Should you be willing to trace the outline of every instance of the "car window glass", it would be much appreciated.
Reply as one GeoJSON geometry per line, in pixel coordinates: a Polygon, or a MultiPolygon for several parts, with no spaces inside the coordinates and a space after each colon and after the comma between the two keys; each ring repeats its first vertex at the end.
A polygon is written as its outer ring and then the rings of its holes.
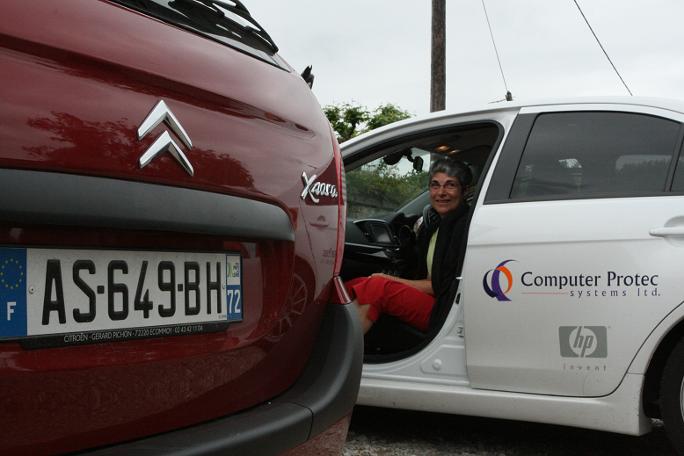
{"type": "Polygon", "coordinates": [[[646,194],[665,192],[668,169],[678,138],[680,124],[676,122],[651,116],[630,113],[584,112],[542,114],[536,119],[522,157],[510,195],[512,199],[541,198],[562,198],[646,194]]]}
{"type": "Polygon", "coordinates": [[[415,160],[419,156],[424,162],[423,170],[417,171],[406,155],[402,156],[396,162],[383,156],[362,165],[346,173],[347,196],[347,213],[349,218],[353,220],[372,218],[380,218],[393,213],[425,191],[427,187],[427,172],[430,161],[430,152],[412,146],[411,150],[411,160],[415,160]]]}
{"type": "Polygon", "coordinates": [[[278,47],[266,31],[251,15],[247,8],[239,1],[226,0],[222,1],[206,0],[111,0],[117,3],[142,12],[166,22],[192,31],[205,37],[229,46],[272,64],[283,67],[281,60],[277,56],[278,47]]]}

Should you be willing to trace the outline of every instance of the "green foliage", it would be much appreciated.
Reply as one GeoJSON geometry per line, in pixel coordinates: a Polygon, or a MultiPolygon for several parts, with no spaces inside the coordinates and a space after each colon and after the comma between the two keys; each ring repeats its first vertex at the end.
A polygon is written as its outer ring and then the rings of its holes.
{"type": "Polygon", "coordinates": [[[395,105],[391,103],[381,105],[371,112],[365,107],[356,104],[345,103],[341,104],[324,106],[323,110],[337,135],[339,142],[343,142],[360,134],[396,121],[411,117],[411,114],[395,105]]]}
{"type": "MultiPolygon", "coordinates": [[[[427,181],[426,172],[406,171],[405,165],[403,173],[398,165],[389,165],[379,159],[347,173],[346,178],[348,194],[348,216],[352,219],[376,217],[393,212],[425,190],[427,181]]],[[[384,104],[371,111],[357,104],[344,103],[325,106],[323,110],[337,135],[338,142],[343,142],[360,134],[391,123],[411,117],[410,113],[391,103],[384,104]]]]}
{"type": "Polygon", "coordinates": [[[410,118],[411,114],[401,109],[397,106],[388,102],[387,104],[382,105],[375,109],[367,123],[367,131],[369,131],[394,122],[405,119],[410,118]]]}
{"type": "Polygon", "coordinates": [[[345,141],[359,134],[370,116],[368,112],[364,107],[348,104],[332,105],[325,106],[323,110],[331,125],[338,137],[339,142],[345,141]]]}
{"type": "Polygon", "coordinates": [[[398,167],[394,165],[388,165],[380,160],[347,173],[348,207],[348,216],[352,219],[370,218],[379,217],[394,212],[400,207],[416,197],[426,189],[427,181],[427,171],[417,172],[412,169],[406,174],[401,173],[398,167]]]}

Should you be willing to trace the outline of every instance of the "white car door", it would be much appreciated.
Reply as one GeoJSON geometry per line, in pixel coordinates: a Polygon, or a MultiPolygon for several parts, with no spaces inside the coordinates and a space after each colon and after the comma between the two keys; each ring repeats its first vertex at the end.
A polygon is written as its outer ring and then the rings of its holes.
{"type": "Polygon", "coordinates": [[[684,299],[684,282],[680,273],[684,250],[684,163],[677,167],[682,138],[683,115],[660,109],[619,105],[582,105],[523,109],[515,123],[494,169],[486,196],[481,197],[471,223],[462,284],[462,298],[465,305],[465,334],[468,376],[474,388],[574,396],[606,396],[618,386],[636,352],[654,327],[684,299]]]}

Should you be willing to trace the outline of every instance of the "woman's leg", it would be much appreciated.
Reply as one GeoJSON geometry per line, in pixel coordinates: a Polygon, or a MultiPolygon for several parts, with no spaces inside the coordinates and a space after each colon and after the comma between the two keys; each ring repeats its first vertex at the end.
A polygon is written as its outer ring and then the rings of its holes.
{"type": "Polygon", "coordinates": [[[372,326],[374,322],[368,317],[368,313],[370,308],[370,304],[361,305],[355,298],[352,302],[356,307],[361,323],[364,335],[372,326]]]}
{"type": "Polygon", "coordinates": [[[386,278],[374,276],[376,277],[357,278],[346,283],[347,288],[354,296],[364,332],[368,330],[378,318],[382,314],[392,315],[422,331],[428,330],[431,311],[434,304],[434,297],[407,285],[386,278]]]}

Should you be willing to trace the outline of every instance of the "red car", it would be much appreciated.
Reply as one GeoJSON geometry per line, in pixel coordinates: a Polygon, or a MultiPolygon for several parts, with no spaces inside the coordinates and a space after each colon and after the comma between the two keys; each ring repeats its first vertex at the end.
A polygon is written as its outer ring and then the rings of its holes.
{"type": "Polygon", "coordinates": [[[330,128],[305,80],[278,55],[276,44],[237,0],[71,0],[67,1],[5,0],[0,7],[0,320],[0,454],[43,454],[90,450],[100,454],[216,454],[338,453],[343,445],[360,378],[362,343],[359,326],[338,278],[344,242],[345,212],[341,155],[330,128]]]}

